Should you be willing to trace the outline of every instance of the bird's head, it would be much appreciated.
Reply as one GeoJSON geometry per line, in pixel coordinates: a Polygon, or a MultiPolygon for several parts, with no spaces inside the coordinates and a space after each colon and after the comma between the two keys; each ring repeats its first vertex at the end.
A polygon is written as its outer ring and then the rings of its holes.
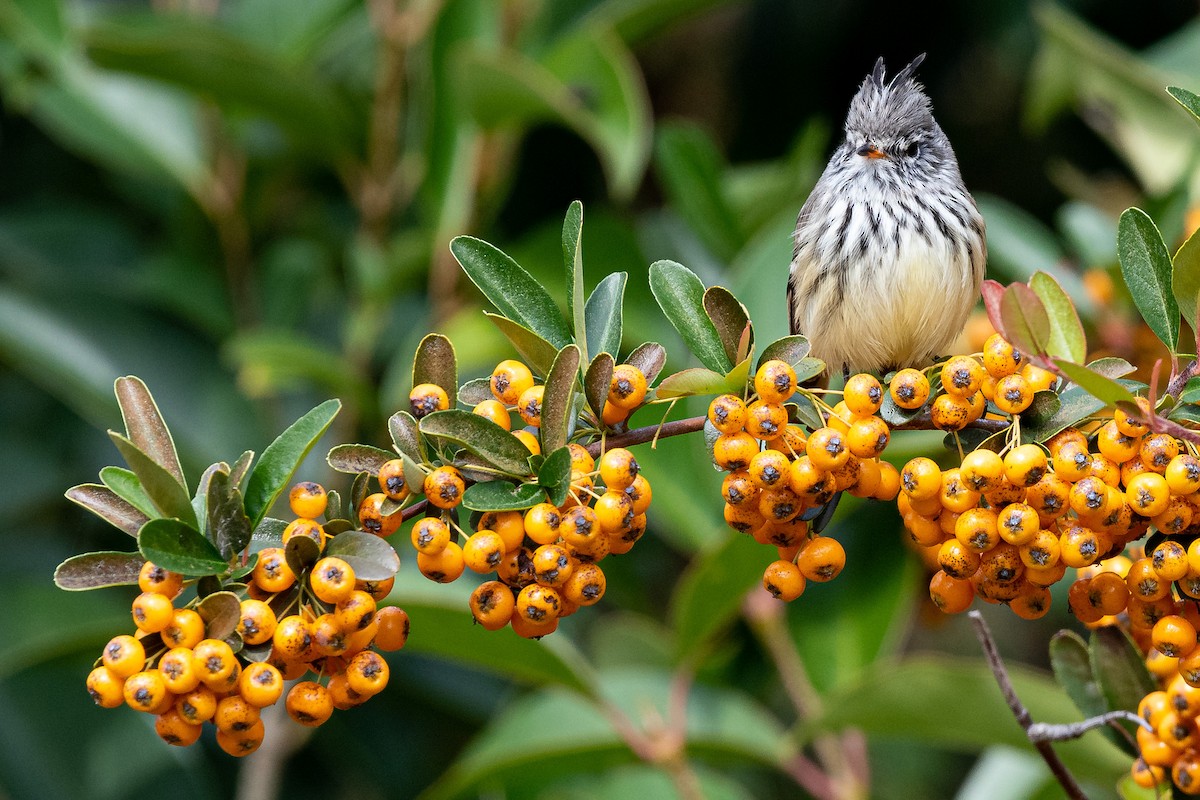
{"type": "Polygon", "coordinates": [[[886,160],[896,164],[937,163],[943,159],[948,145],[945,136],[933,117],[930,100],[913,76],[925,57],[922,53],[889,80],[885,80],[885,67],[882,57],[877,61],[871,74],[867,76],[851,103],[845,124],[847,156],[852,160],[886,160]]]}

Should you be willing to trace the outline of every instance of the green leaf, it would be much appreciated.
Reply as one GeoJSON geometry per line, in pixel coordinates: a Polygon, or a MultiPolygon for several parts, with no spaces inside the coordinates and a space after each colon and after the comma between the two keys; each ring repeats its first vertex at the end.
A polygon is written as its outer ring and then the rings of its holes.
{"type": "Polygon", "coordinates": [[[1166,87],[1169,95],[1173,98],[1195,118],[1197,122],[1200,122],[1200,97],[1194,93],[1185,89],[1173,86],[1166,87]]]}
{"type": "Polygon", "coordinates": [[[777,340],[767,345],[763,350],[758,361],[758,367],[770,360],[782,360],[795,368],[811,353],[811,346],[807,338],[802,335],[790,335],[777,340]]]}
{"type": "Polygon", "coordinates": [[[400,558],[394,548],[385,540],[374,534],[355,530],[348,530],[333,537],[328,543],[324,552],[324,556],[335,556],[344,560],[352,567],[357,579],[371,581],[386,580],[394,576],[400,567],[400,558]]]}
{"type": "Polygon", "coordinates": [[[229,591],[218,591],[208,595],[197,605],[196,610],[205,623],[205,637],[228,641],[230,636],[234,633],[240,621],[241,612],[240,601],[237,595],[229,591]]]}
{"type": "Polygon", "coordinates": [[[670,604],[670,627],[675,633],[675,650],[679,662],[701,650],[736,618],[748,591],[761,581],[765,564],[763,547],[747,535],[731,534],[717,547],[694,559],[684,572],[673,593],[670,604]]]}
{"type": "Polygon", "coordinates": [[[245,508],[253,527],[257,526],[290,480],[295,470],[328,427],[342,406],[339,400],[331,399],[317,406],[296,421],[268,446],[249,476],[245,492],[245,508]]]}
{"type": "Polygon", "coordinates": [[[571,342],[571,335],[556,305],[544,288],[509,256],[489,243],[469,236],[458,236],[451,241],[451,251],[468,276],[492,304],[506,317],[533,332],[553,346],[556,351],[571,342]]]}
{"type": "Polygon", "coordinates": [[[1103,401],[1107,405],[1113,405],[1119,402],[1136,403],[1136,397],[1121,384],[1094,371],[1090,368],[1059,359],[1054,359],[1054,363],[1067,377],[1099,400],[1103,401]]]}
{"type": "Polygon", "coordinates": [[[187,484],[179,460],[175,444],[156,404],[145,383],[135,376],[125,376],[115,380],[115,391],[125,425],[127,438],[139,449],[170,474],[186,489],[187,484]]]}
{"type": "Polygon", "coordinates": [[[569,448],[564,446],[550,453],[543,461],[538,470],[538,484],[547,494],[551,503],[557,506],[564,503],[569,492],[571,475],[571,454],[569,448]]]}
{"type": "Polygon", "coordinates": [[[414,417],[406,411],[400,411],[392,415],[388,421],[389,432],[396,450],[415,464],[424,463],[424,459],[418,433],[418,425],[414,417]]]}
{"type": "Polygon", "coordinates": [[[494,399],[490,386],[490,377],[481,377],[472,379],[460,385],[458,392],[458,400],[468,406],[473,407],[486,400],[494,399]]]}
{"type": "Polygon", "coordinates": [[[109,431],[109,435],[127,463],[136,475],[143,489],[156,508],[163,516],[176,518],[194,528],[198,527],[195,513],[191,504],[191,500],[183,486],[168,472],[139,449],[125,437],[113,431],[109,431]]]}
{"type": "Polygon", "coordinates": [[[708,369],[723,375],[733,367],[734,362],[726,356],[724,345],[720,336],[703,306],[704,287],[699,278],[687,268],[673,261],[662,260],[652,264],[649,269],[649,281],[652,293],[667,318],[679,333],[690,350],[708,369]]]}
{"type": "Polygon", "coordinates": [[[1087,356],[1085,334],[1074,304],[1052,275],[1039,271],[1033,275],[1029,282],[1031,288],[1041,301],[1049,317],[1051,331],[1047,346],[1047,353],[1052,356],[1058,356],[1080,364],[1087,356]]]}
{"type": "Polygon", "coordinates": [[[527,460],[530,452],[516,437],[490,420],[467,411],[453,409],[431,413],[419,421],[419,430],[423,435],[440,437],[479,456],[503,472],[518,477],[527,475],[529,471],[527,460]]]}
{"type": "Polygon", "coordinates": [[[1200,237],[1200,229],[1197,229],[1178,250],[1173,258],[1172,283],[1172,291],[1184,320],[1190,325],[1196,326],[1200,310],[1200,237]]]}
{"type": "Polygon", "coordinates": [[[242,453],[230,469],[230,475],[231,483],[235,486],[241,488],[244,480],[248,474],[255,455],[254,451],[248,450],[242,453]]]}
{"type": "Polygon", "coordinates": [[[1172,265],[1170,255],[1154,222],[1141,209],[1129,208],[1121,215],[1118,231],[1118,253],[1122,274],[1136,306],[1150,328],[1173,353],[1178,349],[1180,311],[1172,289],[1172,265]]]}
{"type": "Polygon", "coordinates": [[[587,300],[585,310],[587,337],[587,354],[594,361],[599,354],[608,353],[615,357],[619,352],[622,337],[624,293],[628,277],[626,272],[616,272],[608,275],[597,285],[587,300]]]}
{"type": "Polygon", "coordinates": [[[558,355],[545,381],[542,405],[541,425],[539,430],[542,448],[547,451],[556,450],[566,445],[573,421],[575,390],[580,369],[581,356],[578,347],[573,344],[563,348],[558,355]]]}
{"type": "Polygon", "coordinates": [[[195,529],[176,519],[152,519],[143,526],[138,536],[138,547],[144,558],[165,569],[188,576],[202,576],[219,574],[228,568],[228,564],[213,544],[195,529]]]}
{"type": "Polygon", "coordinates": [[[505,317],[485,312],[485,316],[506,336],[523,359],[535,373],[543,375],[547,374],[558,352],[556,347],[524,326],[505,317]]]}
{"type": "Polygon", "coordinates": [[[659,125],[655,145],[655,168],[672,208],[682,217],[692,231],[719,260],[728,262],[741,250],[746,238],[737,216],[723,190],[722,173],[726,167],[715,145],[709,136],[696,125],[669,124],[659,125]]]}
{"type": "Polygon", "coordinates": [[[800,385],[812,378],[814,378],[826,371],[826,365],[824,361],[814,358],[804,358],[792,365],[797,377],[797,384],[800,385]]]}
{"type": "Polygon", "coordinates": [[[597,419],[601,419],[609,393],[614,366],[614,357],[607,352],[600,352],[592,361],[587,370],[584,379],[584,392],[589,405],[597,419]]]}
{"type": "MultiPolygon", "coordinates": [[[[653,385],[665,364],[666,358],[666,351],[661,344],[654,342],[646,342],[635,348],[626,359],[625,363],[635,366],[646,376],[648,385],[653,385]]],[[[618,355],[613,352],[614,358],[618,355]]]]}
{"type": "Polygon", "coordinates": [[[745,356],[739,357],[743,336],[751,322],[748,312],[732,293],[723,287],[714,286],[708,288],[703,295],[703,307],[719,336],[730,364],[738,364],[745,356]]]}
{"type": "Polygon", "coordinates": [[[251,538],[252,528],[243,506],[243,500],[240,490],[233,484],[227,471],[219,469],[211,473],[206,493],[206,529],[209,540],[216,546],[219,553],[227,561],[247,547],[251,538]]]}
{"type": "Polygon", "coordinates": [[[316,563],[320,556],[320,547],[313,539],[303,536],[292,536],[284,546],[286,560],[289,566],[296,575],[301,575],[304,571],[309,569],[316,563]]]}
{"type": "Polygon", "coordinates": [[[412,373],[413,386],[429,383],[439,386],[448,394],[450,408],[454,408],[457,403],[457,365],[454,347],[448,338],[439,334],[429,334],[422,339],[415,354],[412,373]]]}
{"type": "Polygon", "coordinates": [[[1138,369],[1126,360],[1118,357],[1105,357],[1089,362],[1086,366],[1091,370],[1114,380],[1133,374],[1138,369]]]}
{"type": "Polygon", "coordinates": [[[1051,332],[1051,324],[1046,310],[1042,302],[1029,286],[1015,282],[1004,290],[1000,303],[1000,311],[1006,338],[1020,350],[1033,355],[1042,355],[1046,354],[1051,332]]]}
{"type": "Polygon", "coordinates": [[[546,500],[546,494],[542,487],[534,483],[515,484],[502,480],[495,480],[484,483],[477,483],[467,488],[463,496],[462,503],[465,507],[474,511],[493,511],[524,510],[546,500]]]}
{"type": "Polygon", "coordinates": [[[68,499],[93,513],[129,535],[136,537],[139,529],[150,518],[124,499],[108,487],[95,484],[84,484],[72,487],[64,494],[68,499]]]}
{"type": "Polygon", "coordinates": [[[741,394],[748,380],[751,359],[748,357],[726,374],[722,375],[702,368],[687,369],[664,378],[657,388],[656,393],[658,398],[669,398],[686,396],[730,393],[741,394]]]}
{"type": "MultiPolygon", "coordinates": [[[[1124,710],[1135,712],[1143,697],[1157,688],[1157,684],[1146,668],[1143,656],[1127,634],[1116,627],[1106,627],[1093,630],[1089,643],[1089,657],[1092,671],[1108,710],[1124,710]]],[[[1132,735],[1137,731],[1133,722],[1123,721],[1118,723],[1132,735]]]]}
{"type": "Polygon", "coordinates": [[[1023,417],[1021,432],[1023,441],[1043,442],[1065,429],[1105,408],[1109,403],[1095,397],[1080,385],[1070,385],[1058,394],[1058,408],[1050,418],[1043,420],[1033,415],[1026,422],[1023,417]]]}
{"type": "Polygon", "coordinates": [[[565,271],[567,294],[567,306],[572,315],[572,324],[575,342],[581,349],[582,357],[585,362],[589,360],[590,345],[587,336],[587,322],[585,314],[582,247],[583,204],[576,199],[570,205],[565,217],[562,232],[562,249],[565,271]]]}
{"type": "Polygon", "coordinates": [[[374,476],[387,461],[395,459],[395,455],[385,450],[368,445],[358,444],[342,444],[334,447],[329,451],[326,460],[330,467],[339,472],[349,474],[357,474],[361,472],[366,472],[374,476]]]}
{"type": "Polygon", "coordinates": [[[141,485],[140,481],[132,471],[120,467],[110,466],[101,469],[99,474],[103,484],[121,498],[132,505],[139,511],[148,518],[158,517],[159,513],[141,485]]]}
{"type": "MultiPolygon", "coordinates": [[[[1101,689],[1093,673],[1087,644],[1078,634],[1068,630],[1061,630],[1051,638],[1049,649],[1051,664],[1056,679],[1085,717],[1100,716],[1109,710],[1101,689]]],[[[1118,746],[1130,752],[1130,746],[1124,737],[1105,727],[1105,736],[1118,746]]]]}
{"type": "Polygon", "coordinates": [[[58,588],[69,591],[78,591],[122,585],[137,585],[140,571],[146,560],[140,553],[130,553],[110,551],[99,551],[74,556],[59,564],[54,573],[54,581],[58,588]]]}

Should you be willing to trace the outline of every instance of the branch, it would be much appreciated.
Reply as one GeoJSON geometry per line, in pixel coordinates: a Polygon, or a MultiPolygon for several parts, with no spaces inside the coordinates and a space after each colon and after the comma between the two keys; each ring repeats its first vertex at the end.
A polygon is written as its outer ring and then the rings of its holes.
{"type": "MultiPolygon", "coordinates": [[[[658,438],[663,438],[696,432],[703,429],[706,417],[700,416],[635,429],[622,433],[606,437],[603,441],[603,445],[606,450],[618,447],[627,447],[645,443],[658,438]]],[[[594,458],[601,454],[602,441],[597,441],[587,446],[588,451],[594,458]]]]}
{"type": "Polygon", "coordinates": [[[1005,699],[1019,724],[1047,764],[1058,783],[1062,786],[1067,797],[1073,800],[1088,800],[1073,776],[1054,751],[1047,739],[1035,738],[1034,723],[1028,710],[1018,698],[989,629],[979,610],[972,610],[968,613],[981,644],[986,659],[993,673],[1005,699]]]}
{"type": "Polygon", "coordinates": [[[1031,741],[1038,742],[1062,741],[1078,738],[1089,731],[1109,724],[1119,720],[1133,721],[1153,734],[1154,729],[1149,722],[1137,714],[1126,710],[1118,710],[1086,719],[1080,722],[1064,724],[1034,723],[1027,728],[1027,734],[1031,741]]]}

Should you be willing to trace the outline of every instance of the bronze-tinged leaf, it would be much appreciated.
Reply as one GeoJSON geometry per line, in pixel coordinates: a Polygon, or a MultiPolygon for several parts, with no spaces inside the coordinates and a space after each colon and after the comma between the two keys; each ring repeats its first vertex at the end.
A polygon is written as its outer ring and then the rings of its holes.
{"type": "Polygon", "coordinates": [[[1007,341],[1032,356],[1043,357],[1047,354],[1051,336],[1051,323],[1046,310],[1041,300],[1028,285],[1015,282],[1005,290],[1000,302],[1000,313],[1003,323],[1007,341]]]}
{"type": "Polygon", "coordinates": [[[730,364],[740,363],[739,353],[742,336],[750,321],[747,310],[728,289],[720,286],[712,286],[705,290],[702,301],[704,309],[716,330],[719,336],[730,364]]]}
{"type": "Polygon", "coordinates": [[[157,406],[144,382],[135,376],[124,376],[115,381],[115,391],[125,425],[127,437],[134,445],[175,478],[182,487],[187,485],[174,442],[157,406]]]}
{"type": "Polygon", "coordinates": [[[119,529],[136,538],[139,529],[149,518],[106,486],[95,484],[84,484],[72,487],[65,494],[71,501],[87,509],[119,529]]]}
{"type": "Polygon", "coordinates": [[[580,367],[581,356],[578,346],[571,344],[563,348],[558,355],[546,379],[542,403],[540,434],[542,446],[548,453],[566,445],[574,415],[575,388],[580,367]]]}
{"type": "Polygon", "coordinates": [[[208,536],[224,558],[229,559],[244,550],[251,540],[252,530],[249,518],[245,512],[241,492],[232,482],[229,474],[221,469],[212,473],[208,484],[206,510],[208,536]]]}
{"type": "Polygon", "coordinates": [[[421,384],[433,384],[441,387],[447,394],[451,409],[457,404],[457,366],[455,350],[450,340],[442,334],[429,334],[423,338],[418,347],[414,358],[412,377],[414,387],[421,384]]]}
{"type": "Polygon", "coordinates": [[[584,382],[584,393],[590,407],[598,420],[602,418],[605,403],[608,397],[614,366],[613,356],[606,352],[602,352],[593,359],[586,372],[584,382]]]}
{"type": "Polygon", "coordinates": [[[665,365],[666,359],[666,352],[664,347],[656,342],[647,342],[640,345],[631,352],[624,362],[636,367],[645,375],[648,385],[653,385],[665,365]]]}
{"type": "Polygon", "coordinates": [[[206,638],[225,640],[235,631],[240,620],[240,601],[235,593],[228,591],[219,591],[208,595],[196,606],[196,610],[205,623],[205,632],[206,638]]]}
{"type": "Polygon", "coordinates": [[[369,445],[359,444],[344,444],[336,446],[330,450],[327,456],[327,462],[331,468],[339,472],[350,474],[356,474],[362,472],[367,472],[373,475],[377,475],[384,464],[395,457],[392,453],[369,445]]]}
{"type": "Polygon", "coordinates": [[[54,582],[61,589],[69,591],[80,591],[119,585],[137,585],[139,573],[146,560],[140,553],[130,553],[110,551],[101,551],[82,554],[69,558],[58,566],[54,573],[54,582]]]}
{"type": "Polygon", "coordinates": [[[412,415],[405,411],[400,411],[392,415],[388,421],[388,428],[395,450],[404,455],[417,464],[425,462],[419,438],[417,421],[412,415]]]}

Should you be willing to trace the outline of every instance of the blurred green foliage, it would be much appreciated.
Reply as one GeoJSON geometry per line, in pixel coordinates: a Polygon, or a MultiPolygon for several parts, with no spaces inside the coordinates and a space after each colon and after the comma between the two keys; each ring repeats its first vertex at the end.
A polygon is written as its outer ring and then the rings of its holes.
{"type": "MultiPolygon", "coordinates": [[[[633,557],[613,562],[606,601],[541,644],[471,627],[463,587],[424,583],[407,557],[393,597],[414,619],[409,647],[391,657],[393,684],[368,706],[338,715],[317,733],[272,743],[274,756],[233,763],[210,742],[182,752],[158,745],[148,718],[91,707],[82,680],[103,641],[129,627],[127,593],[115,589],[82,597],[52,588],[52,567],[71,553],[125,544],[61,497],[113,459],[102,429],[120,424],[111,381],[136,372],[154,389],[189,471],[264,445],[315,401],[338,396],[346,406],[326,442],[386,442],[385,420],[406,395],[416,343],[435,328],[457,343],[461,376],[481,375],[512,352],[487,322],[446,248],[451,236],[470,232],[499,244],[548,285],[558,285],[560,217],[571,198],[588,203],[584,242],[590,282],[626,270],[625,349],[649,339],[683,352],[647,290],[647,265],[667,257],[732,290],[748,307],[764,343],[787,333],[782,289],[796,212],[823,166],[848,99],[877,54],[898,61],[928,49],[924,78],[989,224],[992,278],[1023,281],[1040,268],[1060,278],[1104,349],[1131,348],[1131,324],[1083,288],[1086,270],[1112,271],[1118,213],[1138,201],[1173,243],[1200,194],[1196,131],[1162,86],[1200,87],[1200,24],[1189,2],[1043,4],[936,2],[911,15],[885,3],[698,0],[246,0],[139,3],[0,0],[0,450],[7,514],[0,579],[10,600],[0,625],[0,793],[10,797],[130,798],[167,790],[175,797],[672,797],[675,791],[660,766],[638,762],[599,708],[611,700],[639,721],[664,715],[671,675],[682,663],[697,672],[687,707],[688,748],[706,797],[796,797],[786,762],[820,734],[855,726],[869,736],[872,797],[1034,798],[1054,795],[958,619],[925,624],[921,568],[902,544],[891,509],[851,505],[836,524],[850,561],[839,581],[813,588],[787,611],[787,625],[822,699],[818,711],[799,721],[741,604],[763,568],[761,551],[720,524],[715,475],[690,437],[637,453],[655,484],[652,531],[633,557]]],[[[1061,746],[1064,757],[1100,798],[1110,796],[1126,758],[1099,736],[1061,746]]],[[[1039,720],[1079,717],[1045,672],[1013,666],[1020,694],[1039,720]]],[[[1061,609],[1037,624],[999,625],[1006,654],[1043,664],[1050,631],[1070,623],[1061,609]]],[[[898,461],[941,440],[907,435],[888,451],[898,461]]],[[[318,454],[300,472],[308,479],[333,480],[318,454]]]]}

